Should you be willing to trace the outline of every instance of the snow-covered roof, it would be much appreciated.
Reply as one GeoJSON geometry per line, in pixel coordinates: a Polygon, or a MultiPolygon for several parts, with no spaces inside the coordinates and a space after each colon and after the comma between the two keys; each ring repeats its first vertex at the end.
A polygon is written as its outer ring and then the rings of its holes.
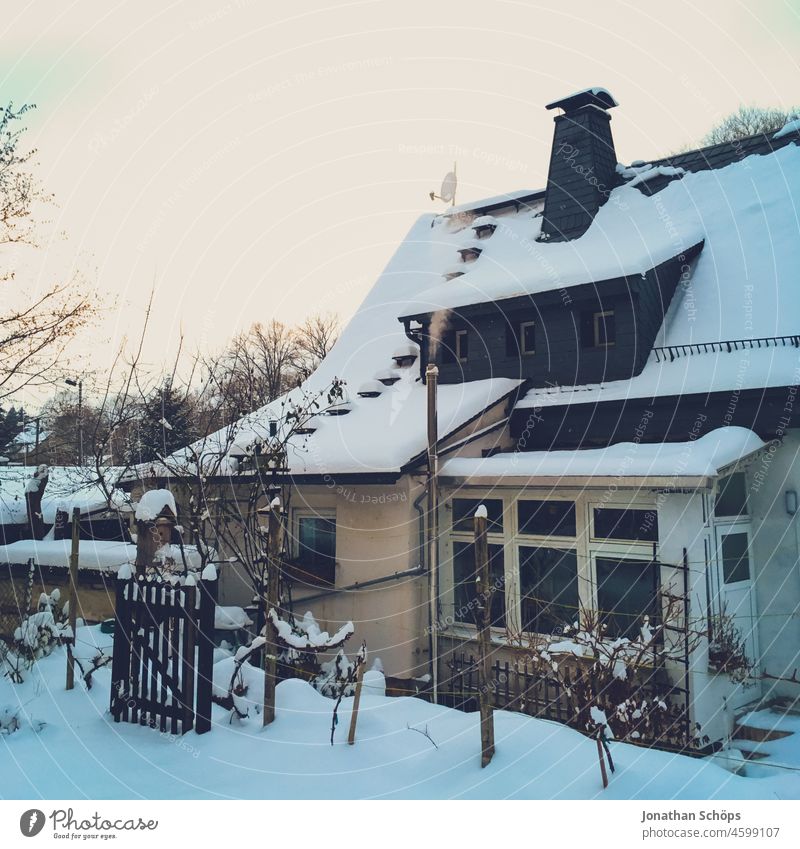
{"type": "MultiPolygon", "coordinates": [[[[567,243],[582,251],[588,237],[608,236],[610,249],[613,235],[622,252],[627,250],[617,228],[626,218],[636,240],[653,222],[653,214],[661,218],[664,234],[676,229],[680,242],[686,229],[696,228],[705,238],[704,248],[690,277],[680,283],[653,346],[664,347],[800,335],[800,287],[797,283],[797,270],[800,266],[800,146],[789,144],[768,155],[752,155],[722,168],[688,173],[649,197],[626,185],[615,190],[583,238],[567,243]],[[620,211],[618,201],[630,205],[627,212],[620,211]]],[[[641,374],[629,380],[592,386],[539,388],[531,390],[517,406],[547,406],[714,391],[793,385],[800,381],[800,350],[790,340],[785,344],[754,344],[745,348],[684,352],[673,358],[652,353],[641,374]]],[[[485,262],[487,252],[474,265],[485,262]]]]}
{"type": "MultiPolygon", "coordinates": [[[[346,381],[345,397],[351,412],[341,416],[317,415],[314,434],[292,437],[288,453],[288,464],[291,474],[395,473],[426,449],[426,387],[420,382],[419,361],[399,368],[392,359],[399,351],[418,354],[418,348],[410,343],[398,319],[404,299],[431,286],[456,256],[452,238],[443,238],[442,217],[424,215],[415,223],[326,358],[301,388],[241,419],[234,442],[243,447],[257,437],[263,439],[269,435],[269,420],[281,420],[285,402],[300,398],[302,393],[324,392],[336,378],[346,381]],[[357,389],[384,371],[400,378],[390,386],[384,386],[379,397],[359,398],[357,389]]],[[[448,435],[518,388],[521,380],[494,378],[457,385],[440,386],[438,396],[438,421],[440,437],[448,435]]]]}
{"type": "Polygon", "coordinates": [[[766,444],[749,429],[734,426],[717,429],[693,441],[673,443],[620,443],[603,448],[570,450],[503,453],[484,458],[452,458],[443,463],[440,471],[442,478],[453,477],[467,481],[488,478],[494,480],[511,477],[563,479],[600,477],[609,478],[627,478],[714,477],[721,470],[763,448],[766,444]]]}
{"type": "MultiPolygon", "coordinates": [[[[644,273],[703,241],[704,229],[702,218],[687,206],[666,227],[658,202],[633,188],[624,186],[615,190],[607,203],[601,208],[589,229],[581,238],[566,242],[551,243],[539,241],[543,218],[529,210],[501,219],[491,238],[480,241],[481,255],[464,268],[465,274],[452,280],[437,279],[433,285],[411,298],[401,306],[400,315],[416,315],[560,289],[644,273]]],[[[463,237],[448,230],[447,222],[439,220],[434,227],[434,238],[453,244],[453,252],[461,249],[463,237]]],[[[440,267],[442,273],[449,267],[448,263],[440,267]]]]}

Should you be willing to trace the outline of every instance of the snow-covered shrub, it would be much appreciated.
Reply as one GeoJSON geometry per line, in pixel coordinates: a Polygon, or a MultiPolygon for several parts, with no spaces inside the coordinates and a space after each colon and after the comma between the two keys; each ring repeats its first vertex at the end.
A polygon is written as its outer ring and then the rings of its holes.
{"type": "Polygon", "coordinates": [[[331,660],[322,664],[320,673],[312,682],[315,689],[323,695],[330,698],[338,698],[343,693],[346,697],[354,694],[353,665],[344,653],[343,649],[340,649],[335,657],[331,660]]]}
{"type": "Polygon", "coordinates": [[[708,649],[709,665],[718,672],[728,674],[733,682],[742,683],[752,674],[755,664],[748,656],[745,640],[732,617],[724,609],[720,614],[711,618],[710,625],[710,639],[708,649]]]}
{"type": "Polygon", "coordinates": [[[4,662],[7,668],[6,675],[13,666],[11,678],[19,683],[21,679],[21,665],[29,668],[36,661],[50,654],[56,646],[60,645],[68,638],[72,636],[67,622],[68,612],[68,602],[61,607],[60,591],[56,587],[50,594],[42,593],[39,599],[37,612],[25,616],[14,632],[12,645],[8,647],[4,662]]]}
{"type": "Polygon", "coordinates": [[[680,748],[693,747],[702,744],[698,726],[687,731],[683,705],[673,703],[669,695],[670,688],[659,662],[672,656],[672,650],[664,641],[665,622],[675,622],[672,614],[665,613],[663,622],[656,626],[644,615],[639,635],[634,638],[606,636],[606,628],[600,617],[592,611],[582,610],[578,621],[564,627],[562,635],[544,638],[530,649],[530,658],[543,677],[558,683],[571,713],[569,724],[594,736],[598,729],[597,716],[604,716],[604,723],[613,738],[633,741],[651,742],[680,748]]]}

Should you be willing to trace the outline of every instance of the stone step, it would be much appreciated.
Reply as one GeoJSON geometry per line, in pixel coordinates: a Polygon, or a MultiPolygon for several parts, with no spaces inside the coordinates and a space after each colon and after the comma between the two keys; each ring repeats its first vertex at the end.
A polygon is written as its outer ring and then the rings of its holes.
{"type": "Polygon", "coordinates": [[[760,728],[738,723],[734,724],[733,738],[739,740],[746,740],[756,742],[763,742],[781,739],[791,736],[793,732],[774,728],[760,728]]]}

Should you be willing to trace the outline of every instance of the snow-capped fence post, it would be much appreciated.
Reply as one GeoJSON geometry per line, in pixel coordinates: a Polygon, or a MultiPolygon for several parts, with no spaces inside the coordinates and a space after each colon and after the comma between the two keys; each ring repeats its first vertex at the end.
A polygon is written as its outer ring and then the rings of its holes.
{"type": "Polygon", "coordinates": [[[267,580],[265,636],[263,725],[271,724],[275,718],[275,692],[276,688],[278,647],[276,630],[269,614],[273,609],[278,616],[278,604],[280,589],[280,556],[282,541],[282,524],[280,516],[281,499],[275,498],[268,507],[267,566],[267,580]]]}
{"type": "Polygon", "coordinates": [[[492,588],[490,578],[487,532],[487,511],[484,505],[480,505],[474,514],[475,587],[476,592],[479,659],[479,697],[481,740],[481,767],[486,767],[491,761],[495,750],[492,700],[490,695],[491,683],[491,604],[492,588]]]}
{"type": "Polygon", "coordinates": [[[197,699],[195,729],[199,735],[211,729],[212,682],[213,674],[213,652],[214,648],[213,637],[217,591],[217,573],[214,564],[208,564],[203,571],[197,590],[199,599],[198,642],[198,660],[197,699]]]}
{"type": "Polygon", "coordinates": [[[80,524],[80,509],[76,507],[72,510],[71,531],[71,548],[69,574],[69,603],[68,620],[69,632],[67,646],[67,657],[66,690],[72,690],[74,686],[74,677],[75,661],[73,649],[75,642],[75,636],[78,599],[78,571],[80,524]]]}

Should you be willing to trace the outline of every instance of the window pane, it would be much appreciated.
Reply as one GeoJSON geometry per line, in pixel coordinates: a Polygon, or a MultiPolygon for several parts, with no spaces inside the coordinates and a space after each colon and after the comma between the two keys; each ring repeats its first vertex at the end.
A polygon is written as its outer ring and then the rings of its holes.
{"type": "Polygon", "coordinates": [[[464,330],[456,331],[456,356],[459,361],[465,361],[468,357],[468,344],[469,342],[468,331],[464,330]]]}
{"type": "Polygon", "coordinates": [[[325,517],[300,517],[299,522],[299,558],[302,563],[309,565],[332,565],[335,559],[335,550],[336,528],[334,519],[325,517]]]}
{"type": "Polygon", "coordinates": [[[613,311],[603,312],[595,314],[596,340],[596,345],[603,346],[614,344],[615,340],[615,315],[613,311]]]}
{"type": "Polygon", "coordinates": [[[597,558],[596,566],[598,603],[601,619],[606,626],[606,636],[619,637],[637,638],[639,634],[644,615],[649,615],[652,621],[656,621],[656,610],[658,568],[657,564],[651,562],[627,560],[616,560],[597,558]]]}
{"type": "Polygon", "coordinates": [[[479,505],[483,504],[487,511],[487,532],[492,533],[501,533],[503,529],[503,502],[499,499],[472,499],[454,498],[453,503],[453,530],[472,533],[474,529],[474,514],[479,505]]]}
{"type": "Polygon", "coordinates": [[[531,353],[535,352],[535,323],[531,322],[521,324],[521,340],[523,353],[531,353]]]}
{"type": "Polygon", "coordinates": [[[750,576],[748,541],[748,535],[744,533],[732,533],[722,536],[723,578],[725,584],[749,580],[750,576]]]}
{"type": "Polygon", "coordinates": [[[523,629],[540,633],[560,633],[564,625],[573,623],[578,617],[577,557],[575,552],[546,548],[520,547],[520,579],[523,629]]]}
{"type": "Polygon", "coordinates": [[[737,472],[720,480],[718,493],[715,503],[715,516],[733,517],[747,514],[747,501],[746,480],[743,472],[737,472]]]}
{"type": "Polygon", "coordinates": [[[658,538],[658,522],[656,510],[627,509],[607,508],[594,508],[594,537],[600,539],[608,539],[634,541],[657,542],[658,538]]]}
{"type": "MultiPolygon", "coordinates": [[[[454,604],[454,617],[456,621],[475,624],[475,613],[477,606],[477,597],[475,577],[475,562],[474,547],[473,543],[455,542],[453,546],[454,604]]],[[[491,624],[500,627],[505,627],[504,561],[503,547],[499,545],[489,545],[490,576],[494,591],[492,595],[491,610],[491,624]]]]}
{"type": "Polygon", "coordinates": [[[550,535],[575,537],[576,533],[576,527],[575,506],[573,502],[564,501],[522,500],[518,504],[518,520],[520,533],[546,536],[550,535]]]}

